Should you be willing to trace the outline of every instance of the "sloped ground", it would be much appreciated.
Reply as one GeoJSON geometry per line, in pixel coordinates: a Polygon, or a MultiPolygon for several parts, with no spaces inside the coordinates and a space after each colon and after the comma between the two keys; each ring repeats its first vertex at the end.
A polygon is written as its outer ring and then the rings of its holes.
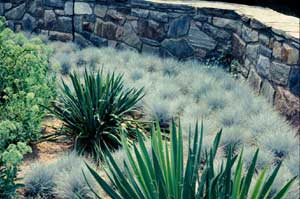
{"type": "MultiPolygon", "coordinates": [[[[226,152],[228,144],[235,144],[235,153],[244,147],[246,168],[249,164],[256,147],[260,147],[260,157],[258,161],[258,171],[266,165],[272,167],[280,160],[284,160],[284,165],[273,188],[275,190],[280,188],[285,181],[295,175],[299,175],[299,142],[295,136],[296,132],[267,102],[264,98],[255,95],[243,79],[234,79],[227,73],[215,65],[209,65],[192,61],[183,63],[170,59],[163,59],[150,55],[143,55],[130,51],[119,52],[109,48],[98,49],[94,48],[78,49],[76,45],[70,43],[52,42],[48,44],[55,50],[51,62],[53,72],[68,82],[67,74],[73,71],[83,74],[85,67],[91,70],[115,71],[124,74],[125,85],[145,88],[146,95],[140,105],[144,113],[143,120],[159,120],[162,125],[167,125],[172,117],[181,118],[182,125],[186,129],[197,120],[203,120],[205,129],[204,143],[206,148],[211,146],[214,135],[219,128],[224,128],[218,158],[220,164],[226,152]]],[[[42,162],[56,159],[60,156],[47,155],[47,153],[53,154],[51,149],[45,153],[42,152],[38,159],[42,162]],[[48,157],[46,161],[42,156],[48,157]]],[[[288,198],[298,198],[299,194],[296,183],[288,198]]],[[[115,154],[121,164],[124,157],[122,150],[115,154]]],[[[184,134],[185,144],[189,135],[184,134]]],[[[56,147],[52,148],[56,153],[56,147]]],[[[57,82],[60,84],[60,77],[57,82]]],[[[187,152],[187,143],[185,149],[187,152]]]]}

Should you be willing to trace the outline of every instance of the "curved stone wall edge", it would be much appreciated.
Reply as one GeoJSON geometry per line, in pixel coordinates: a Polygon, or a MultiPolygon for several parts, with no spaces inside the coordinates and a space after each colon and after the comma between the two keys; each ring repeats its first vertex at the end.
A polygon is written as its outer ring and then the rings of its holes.
{"type": "Polygon", "coordinates": [[[254,19],[240,14],[235,11],[210,8],[197,8],[185,5],[164,4],[137,0],[121,1],[123,0],[62,0],[0,0],[0,14],[6,17],[9,26],[16,31],[24,30],[46,34],[53,40],[68,41],[74,41],[83,46],[94,45],[99,47],[106,46],[122,49],[131,49],[139,52],[156,54],[163,57],[172,57],[182,60],[193,58],[201,60],[222,55],[227,60],[235,59],[239,61],[237,70],[243,75],[258,94],[263,95],[290,121],[296,126],[300,126],[300,105],[299,101],[300,89],[299,39],[290,36],[282,31],[273,29],[254,19]]]}

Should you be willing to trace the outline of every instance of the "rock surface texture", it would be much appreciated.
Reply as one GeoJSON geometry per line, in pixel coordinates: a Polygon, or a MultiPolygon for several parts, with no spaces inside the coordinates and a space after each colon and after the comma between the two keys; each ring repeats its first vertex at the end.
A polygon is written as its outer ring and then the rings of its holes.
{"type": "Polygon", "coordinates": [[[300,126],[300,108],[299,97],[300,93],[299,36],[299,19],[283,15],[268,9],[231,4],[206,2],[178,2],[155,0],[148,1],[134,0],[123,1],[117,0],[30,0],[13,0],[8,3],[0,0],[0,15],[5,16],[9,27],[16,31],[23,30],[46,34],[53,40],[74,41],[83,47],[93,45],[100,47],[107,46],[123,49],[129,49],[145,53],[150,53],[166,57],[173,57],[180,60],[193,58],[202,60],[222,55],[229,55],[240,62],[239,70],[258,94],[266,97],[268,101],[272,104],[296,126],[300,126]]]}

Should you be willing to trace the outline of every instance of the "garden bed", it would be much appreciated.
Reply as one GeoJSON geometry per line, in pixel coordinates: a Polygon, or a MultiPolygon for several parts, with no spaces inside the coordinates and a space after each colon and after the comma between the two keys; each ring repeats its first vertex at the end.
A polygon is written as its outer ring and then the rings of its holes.
{"type": "MultiPolygon", "coordinates": [[[[30,35],[31,39],[26,38],[22,33],[16,34],[6,28],[6,23],[0,18],[0,108],[1,112],[0,125],[0,197],[9,198],[20,197],[37,199],[44,198],[75,198],[79,195],[83,198],[97,198],[93,190],[102,194],[103,190],[113,198],[120,194],[126,198],[134,198],[137,191],[141,198],[153,191],[153,197],[158,199],[157,192],[181,199],[183,193],[202,194],[194,188],[202,184],[206,192],[216,194],[220,189],[228,194],[249,195],[255,196],[255,190],[260,189],[262,194],[273,196],[282,190],[283,185],[296,179],[288,193],[287,198],[299,198],[299,142],[295,128],[272,107],[271,102],[250,88],[260,80],[251,72],[247,80],[232,65],[228,66],[214,56],[209,59],[195,60],[191,55],[178,60],[171,56],[158,57],[152,50],[140,55],[140,51],[125,44],[110,40],[105,42],[118,49],[108,48],[85,47],[73,43],[53,42],[41,35],[42,40],[30,35]],[[276,179],[269,190],[268,185],[274,173],[276,179]],[[169,182],[181,184],[188,182],[183,186],[174,186],[169,182]],[[208,186],[212,181],[216,182],[216,186],[208,186]],[[123,190],[123,182],[129,192],[123,190]],[[161,175],[153,176],[158,171],[161,175]],[[18,183],[25,184],[22,188],[18,183]]],[[[191,25],[191,19],[179,17],[171,22],[170,30],[180,34],[177,23],[188,24],[186,31],[192,26],[197,33],[202,32],[195,24],[191,25]]],[[[168,41],[179,42],[178,46],[188,40],[164,38],[168,41]]],[[[170,45],[168,50],[175,54],[179,52],[176,46],[170,45]]],[[[287,61],[294,61],[298,63],[298,57],[287,57],[287,61]]],[[[267,89],[261,81],[258,90],[267,89]]],[[[274,73],[276,78],[283,81],[279,73],[274,73]]],[[[192,54],[196,50],[187,46],[192,54]]],[[[186,32],[181,37],[188,37],[186,32]]],[[[274,89],[270,94],[274,97],[274,89]]],[[[195,38],[190,38],[193,44],[195,38]]]]}
{"type": "MultiPolygon", "coordinates": [[[[87,48],[81,49],[73,43],[49,42],[49,46],[54,49],[54,53],[50,60],[51,68],[57,75],[57,85],[61,83],[60,77],[68,83],[68,73],[76,72],[83,75],[85,68],[94,71],[102,70],[106,73],[116,72],[124,75],[125,86],[145,89],[145,96],[139,105],[142,111],[142,120],[147,121],[158,120],[162,126],[167,126],[171,121],[172,117],[181,118],[181,123],[183,127],[184,150],[187,154],[188,128],[198,120],[202,120],[204,124],[204,148],[208,149],[212,146],[212,142],[216,132],[223,127],[223,136],[220,143],[217,162],[221,161],[226,155],[228,145],[234,145],[234,153],[238,153],[243,146],[245,155],[245,167],[249,166],[255,148],[260,148],[260,155],[257,168],[261,169],[266,165],[274,165],[281,160],[284,160],[284,165],[274,186],[274,190],[278,189],[290,176],[299,175],[299,144],[296,138],[296,131],[273,108],[264,98],[255,94],[244,79],[231,75],[215,63],[202,63],[195,61],[179,62],[172,59],[162,59],[149,54],[141,55],[133,51],[120,51],[109,48],[87,48]]],[[[120,165],[125,155],[124,151],[120,150],[114,154],[120,165]]],[[[295,187],[290,193],[289,198],[296,198],[298,194],[295,187]]],[[[54,157],[54,161],[62,157],[54,157]]],[[[43,165],[43,159],[38,163],[43,165]]],[[[67,149],[66,153],[71,152],[67,149]]]]}

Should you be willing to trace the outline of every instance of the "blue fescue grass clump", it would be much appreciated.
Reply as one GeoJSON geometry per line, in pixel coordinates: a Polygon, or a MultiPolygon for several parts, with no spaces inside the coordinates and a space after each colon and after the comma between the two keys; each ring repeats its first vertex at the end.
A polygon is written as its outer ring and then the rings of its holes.
{"type": "Polygon", "coordinates": [[[25,195],[30,198],[31,197],[36,198],[40,197],[41,198],[52,198],[54,194],[53,193],[54,188],[55,186],[54,179],[56,171],[54,167],[47,165],[36,163],[32,166],[32,167],[30,171],[26,173],[26,175],[24,179],[25,191],[25,195]]]}
{"type": "MultiPolygon", "coordinates": [[[[124,74],[125,85],[139,88],[144,87],[146,95],[140,105],[143,111],[145,120],[157,120],[167,127],[172,117],[176,117],[183,116],[182,125],[186,129],[197,120],[211,121],[210,128],[216,130],[220,128],[224,128],[224,132],[222,137],[220,150],[226,154],[228,144],[235,144],[237,153],[243,146],[245,149],[245,153],[253,147],[259,147],[262,151],[261,160],[258,160],[258,171],[267,164],[271,165],[275,165],[281,160],[286,160],[286,170],[294,174],[297,173],[295,168],[299,167],[299,162],[297,158],[300,151],[296,149],[299,144],[299,140],[294,137],[295,131],[273,108],[264,98],[256,95],[246,82],[241,79],[234,79],[226,72],[214,65],[201,64],[195,61],[179,62],[172,59],[163,59],[150,55],[143,55],[130,51],[119,51],[109,48],[96,49],[94,48],[81,50],[72,44],[65,44],[61,43],[62,48],[55,48],[54,56],[57,54],[69,52],[71,63],[77,63],[83,60],[87,63],[96,63],[90,70],[99,70],[103,69],[104,72],[115,71],[124,74]],[[86,55],[92,51],[93,56],[86,55]]],[[[74,70],[83,72],[81,65],[73,65],[70,71],[74,70]]],[[[245,155],[244,159],[246,163],[250,161],[250,156],[245,155]]],[[[188,134],[183,134],[184,142],[187,143],[188,134]]],[[[48,43],[50,46],[59,44],[48,43]]],[[[183,145],[187,148],[187,144],[183,145]]]]}
{"type": "Polygon", "coordinates": [[[82,173],[86,168],[85,164],[86,160],[78,156],[73,153],[62,157],[54,162],[49,164],[45,164],[38,162],[33,164],[29,170],[26,174],[24,181],[24,188],[26,197],[31,198],[59,198],[70,199],[77,198],[78,195],[84,198],[91,199],[95,198],[95,194],[89,189],[87,182],[93,185],[95,181],[91,177],[90,175],[86,175],[86,180],[82,173]]]}

